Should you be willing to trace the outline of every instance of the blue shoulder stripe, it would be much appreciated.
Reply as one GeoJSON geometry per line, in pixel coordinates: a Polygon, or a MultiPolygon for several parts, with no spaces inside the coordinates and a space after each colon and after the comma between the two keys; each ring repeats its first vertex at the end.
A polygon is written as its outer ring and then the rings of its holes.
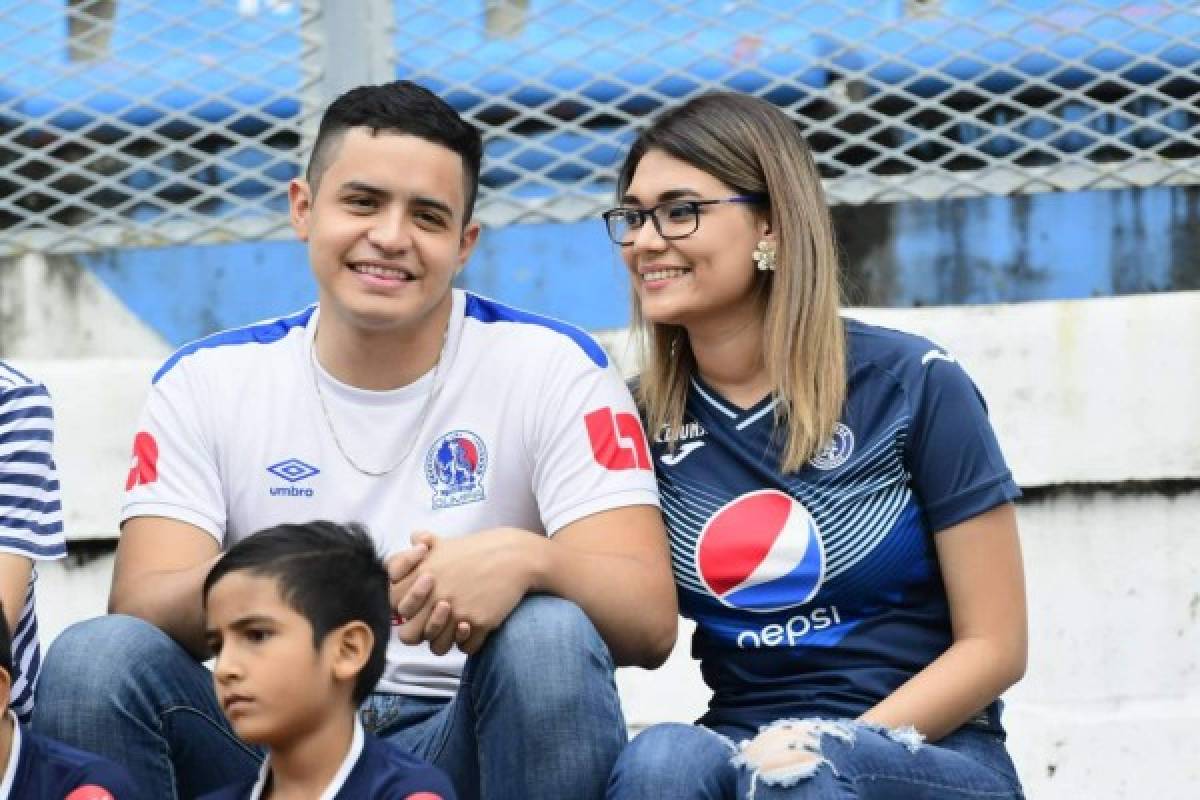
{"type": "Polygon", "coordinates": [[[12,376],[15,376],[16,380],[25,383],[35,383],[30,377],[22,373],[7,362],[0,360],[0,377],[5,377],[12,381],[12,376]]]}
{"type": "Polygon", "coordinates": [[[22,724],[27,725],[30,719],[33,707],[33,694],[30,686],[26,682],[22,682],[21,690],[13,697],[10,703],[12,710],[22,724]]]}
{"type": "Polygon", "coordinates": [[[556,319],[523,311],[467,292],[465,315],[485,323],[502,322],[511,322],[537,325],[557,332],[572,340],[599,368],[608,367],[608,357],[604,350],[589,334],[574,326],[556,319]]]}
{"type": "MultiPolygon", "coordinates": [[[[36,557],[55,558],[65,556],[67,551],[64,543],[60,542],[48,545],[42,545],[25,538],[18,538],[11,536],[0,535],[0,547],[26,552],[36,557]]],[[[0,527],[15,530],[19,528],[29,529],[34,536],[56,536],[62,534],[63,530],[61,522],[56,522],[50,525],[43,526],[23,520],[0,517],[0,527]]]]}
{"type": "Polygon", "coordinates": [[[311,306],[289,317],[258,323],[250,326],[222,331],[185,345],[173,354],[155,374],[151,383],[156,383],[184,358],[202,350],[219,347],[252,343],[267,344],[283,339],[293,328],[306,326],[317,306],[311,306]]]}
{"type": "Polygon", "coordinates": [[[15,450],[4,455],[0,456],[0,464],[33,464],[53,469],[55,465],[51,454],[46,452],[31,450],[15,450]]]}
{"type": "Polygon", "coordinates": [[[36,475],[7,472],[0,472],[0,486],[10,485],[41,489],[47,492],[57,492],[61,490],[57,479],[48,481],[45,474],[36,475]]]}
{"type": "Polygon", "coordinates": [[[6,431],[0,428],[0,444],[6,444],[14,442],[50,442],[54,439],[49,429],[15,429],[6,431]]]}
{"type": "Polygon", "coordinates": [[[0,413],[0,428],[8,426],[19,420],[36,419],[40,419],[53,420],[53,413],[49,406],[44,405],[40,406],[35,406],[4,413],[0,413]]]}
{"type": "Polygon", "coordinates": [[[7,403],[11,403],[17,400],[33,397],[41,398],[48,403],[50,399],[47,389],[41,384],[34,383],[23,385],[6,388],[0,385],[0,402],[7,403]]]}
{"type": "MultiPolygon", "coordinates": [[[[60,500],[56,498],[48,501],[44,501],[28,497],[0,494],[0,506],[7,510],[27,510],[42,514],[61,513],[62,509],[60,500]]],[[[0,482],[0,487],[4,486],[0,482]]]]}

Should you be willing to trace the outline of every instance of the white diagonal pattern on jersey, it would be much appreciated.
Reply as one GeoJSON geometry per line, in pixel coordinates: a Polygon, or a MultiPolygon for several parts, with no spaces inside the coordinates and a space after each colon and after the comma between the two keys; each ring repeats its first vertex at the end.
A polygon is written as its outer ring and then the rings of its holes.
{"type": "Polygon", "coordinates": [[[730,419],[737,419],[737,414],[728,408],[705,390],[693,379],[691,383],[692,388],[715,409],[730,419]]]}
{"type": "MultiPolygon", "coordinates": [[[[900,419],[887,428],[868,449],[860,451],[851,466],[813,481],[787,480],[787,489],[811,514],[821,533],[825,556],[825,582],[851,568],[874,549],[890,532],[911,497],[901,456],[908,420],[900,419]]],[[[699,537],[709,519],[735,497],[707,484],[673,475],[672,481],[660,484],[662,508],[668,524],[673,566],[678,582],[692,591],[707,593],[697,574],[696,549],[699,537]]]]}
{"type": "Polygon", "coordinates": [[[872,550],[891,530],[910,496],[905,470],[899,454],[908,419],[900,419],[887,428],[869,449],[860,452],[853,466],[837,475],[837,483],[841,486],[858,481],[862,484],[849,489],[825,487],[833,480],[833,474],[817,482],[789,481],[789,488],[810,511],[822,532],[826,558],[826,580],[832,579],[853,566],[872,550]],[[864,501],[863,494],[875,495],[868,501],[864,501]]]}
{"type": "Polygon", "coordinates": [[[697,482],[677,480],[676,484],[660,484],[660,498],[671,544],[671,557],[676,579],[680,584],[694,592],[707,593],[700,581],[696,564],[696,548],[700,534],[708,520],[732,498],[723,498],[697,482]]]}
{"type": "Polygon", "coordinates": [[[757,421],[766,414],[774,410],[778,403],[777,399],[771,402],[754,414],[740,422],[736,427],[737,430],[743,430],[757,421]]]}

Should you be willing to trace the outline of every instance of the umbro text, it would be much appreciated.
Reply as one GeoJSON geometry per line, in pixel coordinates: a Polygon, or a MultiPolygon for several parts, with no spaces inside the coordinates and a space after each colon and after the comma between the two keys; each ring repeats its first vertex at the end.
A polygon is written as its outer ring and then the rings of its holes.
{"type": "Polygon", "coordinates": [[[310,488],[306,488],[291,486],[284,486],[280,487],[272,487],[268,490],[271,496],[311,497],[314,496],[314,490],[310,488]]]}

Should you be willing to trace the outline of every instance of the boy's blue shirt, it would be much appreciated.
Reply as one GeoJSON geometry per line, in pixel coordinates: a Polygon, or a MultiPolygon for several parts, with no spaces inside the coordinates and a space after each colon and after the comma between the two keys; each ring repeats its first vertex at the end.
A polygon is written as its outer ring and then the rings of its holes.
{"type": "Polygon", "coordinates": [[[0,797],[0,800],[17,800],[39,798],[66,799],[72,791],[85,786],[94,786],[106,789],[115,800],[136,800],[142,797],[135,788],[132,780],[124,769],[103,758],[40,736],[22,728],[20,732],[20,748],[16,753],[17,765],[13,784],[7,797],[0,797]]]}
{"type": "MultiPolygon", "coordinates": [[[[332,800],[360,800],[365,797],[374,800],[404,800],[414,794],[431,793],[441,800],[457,800],[449,778],[440,770],[398,748],[370,734],[364,734],[362,753],[340,789],[333,795],[332,800]]],[[[250,781],[226,787],[203,796],[200,800],[245,800],[251,797],[256,781],[250,781]]]]}

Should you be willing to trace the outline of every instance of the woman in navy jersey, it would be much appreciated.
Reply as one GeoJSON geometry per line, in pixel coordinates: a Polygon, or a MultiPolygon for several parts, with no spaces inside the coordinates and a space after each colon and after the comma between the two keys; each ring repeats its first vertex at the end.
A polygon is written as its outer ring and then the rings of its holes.
{"type": "Polygon", "coordinates": [[[692,648],[713,697],[697,725],[661,724],[642,732],[622,754],[608,788],[612,798],[1017,798],[1022,791],[1004,744],[999,695],[1022,676],[1026,662],[1026,616],[1022,568],[1013,501],[1019,494],[993,434],[980,393],[951,355],[926,339],[840,317],[836,245],[816,166],[794,122],[764,100],[714,92],[665,113],[635,141],[618,177],[618,206],[603,216],[634,281],[634,329],[642,335],[644,362],[637,392],[652,443],[682,613],[698,624],[692,648]]]}

